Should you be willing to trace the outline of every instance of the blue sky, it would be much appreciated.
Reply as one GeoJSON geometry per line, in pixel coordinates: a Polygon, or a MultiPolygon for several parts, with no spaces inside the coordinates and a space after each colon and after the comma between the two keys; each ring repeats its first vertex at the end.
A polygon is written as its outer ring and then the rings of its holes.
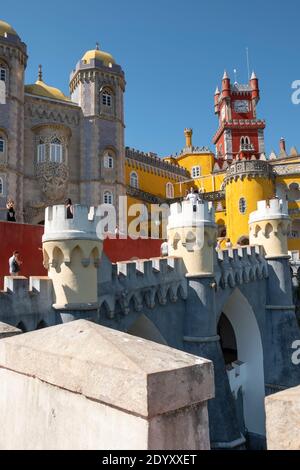
{"type": "Polygon", "coordinates": [[[44,80],[50,85],[60,88],[67,94],[69,74],[86,50],[92,49],[98,40],[103,50],[110,52],[125,71],[127,84],[125,97],[126,145],[146,151],[153,151],[163,156],[180,150],[184,145],[183,127],[193,127],[195,145],[207,145],[213,149],[211,139],[217,127],[217,121],[213,111],[213,96],[216,85],[220,82],[225,67],[233,79],[233,69],[237,68],[237,78],[240,83],[247,81],[247,72],[245,48],[249,48],[250,68],[255,70],[260,80],[261,98],[257,114],[268,121],[265,135],[267,151],[277,150],[280,137],[285,136],[288,149],[295,144],[300,152],[300,136],[299,129],[300,105],[293,105],[291,99],[291,83],[300,78],[299,39],[300,0],[250,0],[151,0],[51,0],[44,2],[33,0],[15,0],[1,3],[0,17],[14,27],[28,47],[29,59],[26,74],[26,84],[36,81],[38,64],[43,63],[44,80]]]}

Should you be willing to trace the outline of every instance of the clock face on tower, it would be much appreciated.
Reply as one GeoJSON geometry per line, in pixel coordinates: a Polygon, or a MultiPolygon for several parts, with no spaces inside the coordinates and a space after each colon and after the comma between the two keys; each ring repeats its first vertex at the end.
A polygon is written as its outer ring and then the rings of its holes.
{"type": "Polygon", "coordinates": [[[249,110],[249,101],[245,100],[236,100],[234,103],[234,108],[235,112],[240,113],[247,113],[249,110]]]}

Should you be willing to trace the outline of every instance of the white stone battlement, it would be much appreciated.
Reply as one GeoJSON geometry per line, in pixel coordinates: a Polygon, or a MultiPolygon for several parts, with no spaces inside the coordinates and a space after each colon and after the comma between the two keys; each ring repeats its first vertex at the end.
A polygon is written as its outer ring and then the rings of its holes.
{"type": "Polygon", "coordinates": [[[195,204],[189,201],[182,201],[181,203],[177,203],[171,204],[170,209],[170,214],[168,220],[168,229],[183,227],[197,227],[205,225],[215,226],[215,213],[213,203],[209,201],[199,201],[195,204]]]}
{"type": "Polygon", "coordinates": [[[251,213],[249,219],[250,224],[255,222],[272,219],[289,219],[288,208],[288,200],[279,199],[275,198],[270,200],[262,200],[257,202],[257,210],[251,213]]]}
{"type": "Polygon", "coordinates": [[[98,239],[96,231],[98,220],[96,217],[96,211],[94,207],[88,208],[87,206],[77,205],[73,205],[73,218],[69,219],[67,217],[67,211],[65,205],[55,205],[46,208],[45,215],[45,223],[44,234],[42,240],[43,242],[59,240],[81,239],[94,240],[98,239]]]}

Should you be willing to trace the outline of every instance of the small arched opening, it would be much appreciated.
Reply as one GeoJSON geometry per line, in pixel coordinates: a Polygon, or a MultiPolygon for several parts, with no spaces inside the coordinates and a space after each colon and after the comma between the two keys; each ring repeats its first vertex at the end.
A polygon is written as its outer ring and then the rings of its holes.
{"type": "Polygon", "coordinates": [[[238,245],[243,246],[248,246],[249,244],[249,237],[247,236],[242,236],[238,239],[237,243],[238,245]]]}
{"type": "Polygon", "coordinates": [[[23,333],[27,332],[27,329],[23,321],[20,321],[16,326],[16,328],[20,329],[23,333]]]}
{"type": "Polygon", "coordinates": [[[47,323],[43,320],[41,320],[37,325],[36,330],[41,329],[48,327],[47,323]]]}

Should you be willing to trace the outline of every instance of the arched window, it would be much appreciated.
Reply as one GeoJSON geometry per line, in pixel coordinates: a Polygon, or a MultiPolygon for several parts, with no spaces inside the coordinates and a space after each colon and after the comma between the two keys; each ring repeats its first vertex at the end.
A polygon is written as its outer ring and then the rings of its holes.
{"type": "Polygon", "coordinates": [[[103,202],[106,204],[113,204],[113,194],[109,191],[105,191],[103,197],[103,202]]]}
{"type": "Polygon", "coordinates": [[[40,140],[40,142],[37,147],[37,162],[40,163],[44,162],[46,159],[46,147],[45,142],[44,144],[42,140],[40,140]]]}
{"type": "Polygon", "coordinates": [[[0,137],[0,154],[4,154],[6,149],[5,148],[6,144],[5,146],[6,143],[3,137],[0,137]]]}
{"type": "Polygon", "coordinates": [[[174,198],[174,187],[172,183],[168,182],[166,185],[166,197],[169,198],[174,198]]]}
{"type": "Polygon", "coordinates": [[[105,89],[102,93],[102,104],[107,107],[111,107],[112,105],[112,95],[110,91],[111,90],[105,89]]]}
{"type": "Polygon", "coordinates": [[[108,154],[105,154],[104,157],[104,168],[108,168],[112,169],[114,166],[114,161],[112,156],[108,154]]]}
{"type": "Polygon", "coordinates": [[[6,163],[7,159],[7,149],[8,151],[7,141],[6,137],[2,134],[1,136],[0,134],[0,163],[6,163]]]}
{"type": "Polygon", "coordinates": [[[3,180],[1,176],[0,179],[0,195],[2,196],[4,193],[4,189],[3,180]]]}
{"type": "Polygon", "coordinates": [[[243,197],[242,196],[239,200],[239,210],[241,214],[245,214],[246,210],[246,199],[243,197]]]}
{"type": "Polygon", "coordinates": [[[6,102],[6,98],[8,87],[8,69],[7,65],[3,62],[0,61],[0,104],[5,104],[6,102]]]}
{"type": "Polygon", "coordinates": [[[252,150],[253,148],[253,147],[250,142],[250,138],[247,136],[242,136],[240,140],[240,150],[252,150]]]}
{"type": "Polygon", "coordinates": [[[130,186],[135,187],[133,188],[138,188],[139,186],[138,180],[138,176],[136,172],[131,172],[130,177],[130,186]]]}
{"type": "Polygon", "coordinates": [[[62,145],[60,140],[56,138],[52,140],[50,144],[50,161],[55,162],[61,163],[62,161],[62,145]]]}
{"type": "Polygon", "coordinates": [[[6,82],[7,80],[7,67],[2,63],[0,63],[0,80],[6,82]]]}

